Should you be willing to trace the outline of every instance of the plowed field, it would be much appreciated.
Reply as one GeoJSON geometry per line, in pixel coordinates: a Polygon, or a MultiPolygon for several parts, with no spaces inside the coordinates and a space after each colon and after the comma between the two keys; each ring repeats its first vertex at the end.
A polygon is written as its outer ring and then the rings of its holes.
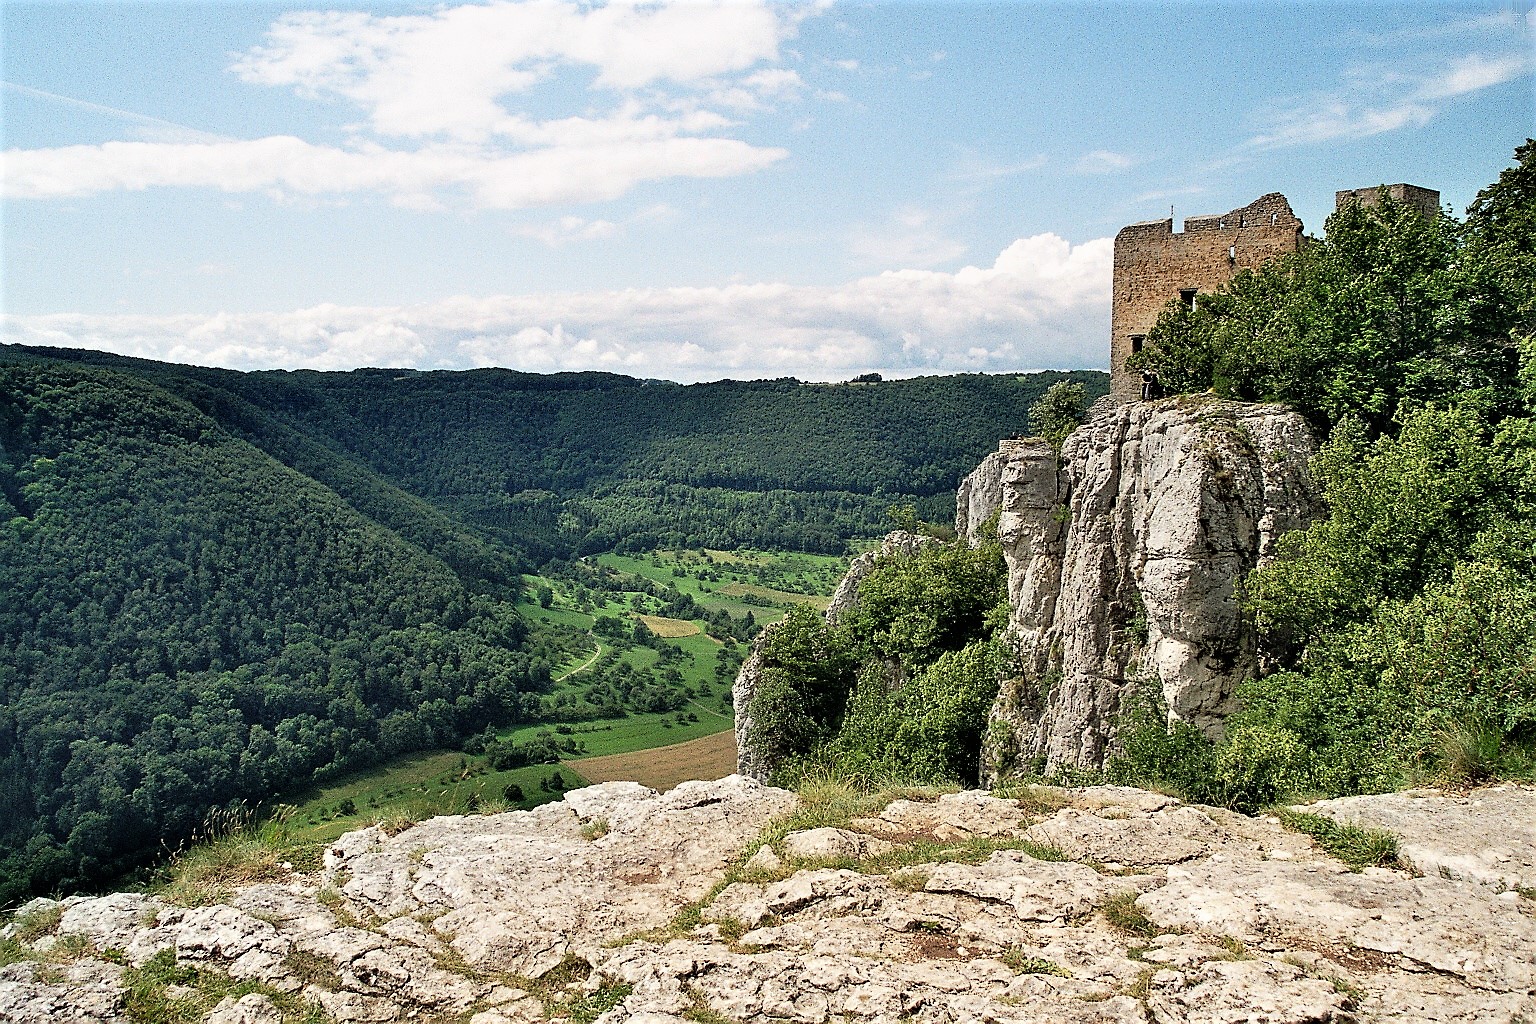
{"type": "Polygon", "coordinates": [[[681,743],[628,753],[602,756],[564,762],[573,770],[592,783],[627,780],[635,781],[658,790],[668,790],[683,780],[714,780],[733,773],[737,764],[733,730],[727,729],[721,732],[681,743]]]}

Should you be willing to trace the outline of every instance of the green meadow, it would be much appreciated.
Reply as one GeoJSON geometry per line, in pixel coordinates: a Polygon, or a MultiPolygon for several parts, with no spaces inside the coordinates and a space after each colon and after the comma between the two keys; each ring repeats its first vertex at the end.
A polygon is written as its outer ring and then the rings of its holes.
{"type": "MultiPolygon", "coordinates": [[[[809,602],[822,608],[846,566],[846,559],[829,556],[755,551],[730,552],[709,550],[600,555],[586,562],[590,574],[572,579],[527,575],[518,610],[559,656],[551,659],[551,689],[545,698],[550,719],[496,730],[496,739],[521,744],[547,735],[561,742],[567,759],[637,752],[703,737],[731,728],[730,686],[748,644],[734,638],[712,636],[707,618],[693,619],[701,631],[693,635],[656,638],[651,645],[634,644],[630,636],[641,614],[659,614],[663,602],[639,589],[647,583],[689,595],[706,614],[722,612],[740,621],[750,614],[759,625],[779,620],[790,605],[809,602]],[[642,678],[664,678],[684,695],[678,709],[589,720],[560,718],[559,708],[574,706],[594,678],[615,673],[623,665],[642,678]],[[621,620],[627,636],[609,637],[593,632],[599,617],[621,620]],[[540,588],[549,588],[548,608],[538,600],[540,588]],[[663,658],[662,645],[678,652],[663,658]]],[[[299,794],[289,823],[296,842],[320,845],[350,830],[375,822],[390,827],[436,815],[534,807],[587,782],[567,765],[542,764],[497,771],[483,757],[450,749],[407,755],[299,794]],[[561,776],[561,787],[548,785],[555,772],[561,776]]]]}

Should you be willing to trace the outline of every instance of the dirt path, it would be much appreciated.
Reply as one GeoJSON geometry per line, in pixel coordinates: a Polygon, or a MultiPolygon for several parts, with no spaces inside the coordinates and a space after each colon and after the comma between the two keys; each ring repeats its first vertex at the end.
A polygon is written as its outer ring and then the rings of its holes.
{"type": "Polygon", "coordinates": [[[628,753],[602,756],[564,762],[566,766],[593,783],[625,780],[638,782],[659,790],[667,790],[680,782],[694,779],[713,780],[734,773],[736,766],[734,732],[728,729],[719,733],[676,744],[628,753]]]}
{"type": "Polygon", "coordinates": [[[732,716],[710,709],[696,700],[690,699],[689,704],[701,711],[720,719],[728,721],[732,720],[732,716]]]}
{"type": "Polygon", "coordinates": [[[603,654],[603,647],[601,642],[593,638],[597,648],[595,653],[583,664],[567,672],[552,681],[557,683],[565,680],[590,668],[603,654]]]}

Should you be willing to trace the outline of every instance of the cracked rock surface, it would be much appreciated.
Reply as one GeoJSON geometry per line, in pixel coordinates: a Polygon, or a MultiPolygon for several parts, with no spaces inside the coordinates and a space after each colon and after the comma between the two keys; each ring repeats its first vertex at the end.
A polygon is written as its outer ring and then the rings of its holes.
{"type": "MultiPolygon", "coordinates": [[[[1024,787],[1005,798],[974,792],[914,797],[838,811],[823,807],[799,829],[777,823],[798,809],[795,795],[734,776],[661,794],[627,782],[591,787],[529,812],[431,819],[392,836],[370,827],[332,843],[320,873],[234,888],[225,903],[184,908],[143,893],[35,901],[2,933],[15,961],[0,967],[0,1021],[33,1024],[143,1021],[146,990],[180,1018],[227,1024],[410,1020],[518,1024],[554,1019],[601,1024],[838,1024],[914,1020],[933,1024],[1427,1022],[1536,1021],[1536,901],[1523,876],[1374,868],[1354,872],[1272,818],[1251,818],[1134,789],[1024,787]]],[[[1403,848],[1501,852],[1488,863],[1530,864],[1536,788],[1505,786],[1465,795],[1417,793],[1324,802],[1309,809],[1381,827],[1401,823],[1403,848]]]]}

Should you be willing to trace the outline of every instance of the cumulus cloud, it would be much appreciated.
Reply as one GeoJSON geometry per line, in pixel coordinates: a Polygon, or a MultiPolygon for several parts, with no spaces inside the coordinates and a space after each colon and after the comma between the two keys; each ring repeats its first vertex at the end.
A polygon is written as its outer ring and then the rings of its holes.
{"type": "Polygon", "coordinates": [[[445,7],[426,14],[382,17],[359,10],[283,14],[269,27],[264,44],[239,57],[230,69],[248,84],[292,89],[304,97],[350,102],[365,118],[344,144],[322,144],[287,135],[244,140],[181,137],[8,151],[0,159],[0,186],[10,198],[43,199],[165,186],[321,196],[372,192],[413,209],[437,209],[453,202],[493,209],[611,200],[643,183],[672,178],[708,178],[749,174],[786,157],[786,150],[729,137],[738,123],[711,106],[740,115],[798,99],[805,87],[796,71],[779,65],[779,47],[816,8],[755,0],[688,0],[680,3],[596,5],[555,0],[497,0],[445,7]],[[549,117],[550,108],[569,107],[575,95],[581,112],[549,117]]]}
{"type": "Polygon", "coordinates": [[[777,60],[779,44],[791,35],[806,9],[727,0],[704,0],[645,6],[623,3],[600,6],[545,0],[501,1],[443,8],[429,14],[383,17],[361,12],[308,12],[283,15],[269,30],[266,44],[243,56],[232,68],[247,82],[297,88],[309,95],[342,97],[362,107],[379,134],[402,136],[447,134],[476,139],[508,129],[509,118],[501,97],[528,90],[551,77],[562,64],[591,69],[596,87],[626,92],[661,83],[696,85],[777,60]]]}
{"type": "Polygon", "coordinates": [[[154,316],[66,314],[3,317],[5,333],[12,342],[99,349],[158,359],[242,368],[304,367],[342,369],[370,365],[458,368],[493,365],[536,371],[596,368],[683,381],[789,376],[826,381],[873,369],[894,375],[1101,365],[1106,361],[1112,241],[1106,238],[1075,245],[1051,233],[1016,240],[987,267],[968,266],[952,273],[913,269],[891,271],[828,287],[759,283],[518,296],[456,297],[416,306],[350,307],[327,305],[281,313],[154,316]]]}

